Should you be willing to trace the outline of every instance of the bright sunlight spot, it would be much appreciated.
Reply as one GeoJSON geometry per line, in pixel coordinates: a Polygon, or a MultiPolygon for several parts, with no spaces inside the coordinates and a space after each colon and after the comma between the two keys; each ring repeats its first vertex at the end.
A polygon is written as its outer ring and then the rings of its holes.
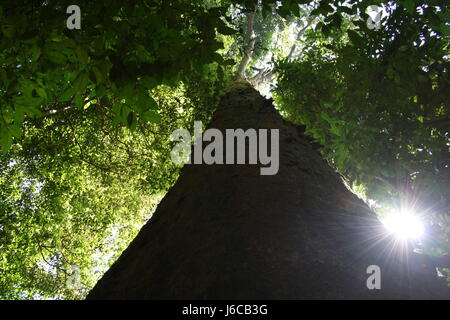
{"type": "Polygon", "coordinates": [[[388,231],[403,239],[416,239],[422,236],[424,229],[423,223],[421,221],[414,213],[407,211],[402,212],[397,212],[389,215],[383,222],[388,231]]]}

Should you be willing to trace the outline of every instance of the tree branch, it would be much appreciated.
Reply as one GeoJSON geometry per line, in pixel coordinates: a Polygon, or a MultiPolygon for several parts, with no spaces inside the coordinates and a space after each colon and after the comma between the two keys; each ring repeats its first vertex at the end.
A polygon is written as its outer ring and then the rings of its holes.
{"type": "Polygon", "coordinates": [[[255,9],[247,14],[247,23],[245,36],[244,43],[244,55],[239,65],[237,72],[237,76],[240,78],[245,79],[245,71],[248,64],[252,58],[255,43],[256,39],[253,35],[254,25],[254,21],[257,8],[257,5],[255,5],[255,9]]]}
{"type": "MultiPolygon", "coordinates": [[[[274,74],[274,70],[270,68],[261,69],[252,67],[254,69],[259,71],[256,75],[249,79],[249,81],[252,85],[256,87],[264,83],[271,82],[273,79],[274,74]]],[[[309,16],[305,25],[301,28],[297,34],[295,42],[296,41],[300,39],[300,38],[306,30],[313,22],[315,17],[313,16],[309,16]]],[[[288,60],[291,59],[295,51],[296,47],[296,43],[294,42],[287,57],[288,60]]]]}
{"type": "Polygon", "coordinates": [[[310,16],[307,18],[307,22],[305,26],[301,28],[297,34],[297,36],[292,47],[291,48],[289,53],[287,57],[287,60],[290,60],[292,57],[295,51],[297,45],[296,44],[296,43],[300,38],[306,30],[312,23],[314,20],[314,16],[310,16]]]}
{"type": "Polygon", "coordinates": [[[449,123],[450,123],[450,116],[445,116],[433,120],[425,121],[424,120],[424,125],[429,126],[436,126],[445,125],[449,123]]]}
{"type": "Polygon", "coordinates": [[[57,113],[60,112],[68,110],[74,108],[74,106],[73,105],[69,105],[64,107],[52,109],[42,111],[44,117],[45,116],[49,116],[57,113]]]}
{"type": "Polygon", "coordinates": [[[249,82],[255,87],[256,87],[264,83],[271,82],[273,78],[274,73],[273,69],[267,68],[269,69],[261,69],[256,75],[249,79],[249,82]]]}

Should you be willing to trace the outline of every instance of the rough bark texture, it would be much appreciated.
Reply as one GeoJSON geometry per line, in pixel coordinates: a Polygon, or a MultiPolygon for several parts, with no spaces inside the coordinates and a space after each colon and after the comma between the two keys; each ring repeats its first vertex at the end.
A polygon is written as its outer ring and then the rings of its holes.
{"type": "Polygon", "coordinates": [[[407,250],[395,248],[393,239],[385,235],[384,228],[367,205],[347,189],[340,178],[311,146],[300,127],[282,119],[273,107],[271,101],[265,99],[250,86],[241,84],[229,91],[222,99],[210,127],[223,130],[227,128],[278,128],[280,132],[280,169],[276,176],[260,176],[260,165],[185,165],[179,179],[160,204],[155,214],[117,261],[97,284],[87,298],[94,299],[348,299],[445,298],[445,293],[436,278],[436,272],[417,255],[407,250]],[[381,266],[381,290],[368,290],[366,286],[367,275],[366,270],[369,265],[381,266]]]}

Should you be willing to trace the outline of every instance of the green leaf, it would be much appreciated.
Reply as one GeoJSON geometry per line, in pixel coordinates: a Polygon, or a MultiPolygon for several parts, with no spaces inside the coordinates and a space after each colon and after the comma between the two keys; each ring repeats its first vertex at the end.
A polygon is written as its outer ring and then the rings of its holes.
{"type": "Polygon", "coordinates": [[[146,75],[141,78],[142,85],[143,84],[147,90],[152,89],[158,85],[158,81],[152,76],[146,75]]]}
{"type": "Polygon", "coordinates": [[[74,100],[76,108],[81,109],[83,107],[83,103],[81,94],[77,93],[75,97],[75,100],[74,100]]]}
{"type": "Polygon", "coordinates": [[[89,76],[88,72],[84,71],[82,71],[78,76],[73,85],[73,89],[75,93],[83,94],[89,81],[89,76]]]}
{"type": "Polygon", "coordinates": [[[6,87],[8,83],[8,79],[6,70],[0,67],[0,83],[4,84],[3,85],[3,87],[6,87]]]}
{"type": "Polygon", "coordinates": [[[403,2],[403,6],[407,9],[409,13],[413,14],[416,6],[414,0],[404,0],[403,2]]]}
{"type": "Polygon", "coordinates": [[[236,62],[232,59],[226,59],[228,60],[224,60],[223,65],[227,66],[228,65],[232,66],[235,65],[236,62]]]}
{"type": "Polygon", "coordinates": [[[364,41],[363,39],[356,31],[352,30],[348,30],[347,33],[350,40],[354,45],[360,46],[364,41]]]}
{"type": "Polygon", "coordinates": [[[224,24],[221,24],[217,26],[217,31],[222,34],[225,35],[233,35],[237,33],[238,31],[229,27],[224,24]]]}
{"type": "Polygon", "coordinates": [[[136,114],[134,112],[130,112],[127,117],[127,127],[133,131],[136,129],[136,114]]]}
{"type": "Polygon", "coordinates": [[[1,143],[2,147],[2,150],[3,154],[6,154],[10,148],[12,143],[12,136],[8,133],[2,133],[1,143]]]}
{"type": "Polygon", "coordinates": [[[55,51],[48,52],[47,50],[46,55],[47,59],[54,63],[59,64],[65,64],[67,61],[67,59],[65,55],[59,52],[55,51]]]}
{"type": "Polygon", "coordinates": [[[88,101],[84,104],[83,109],[84,110],[88,109],[92,103],[91,99],[90,101],[88,101]]]}
{"type": "Polygon", "coordinates": [[[85,65],[88,63],[88,54],[86,50],[86,49],[81,46],[77,46],[75,50],[77,58],[78,58],[79,62],[85,65]]]}
{"type": "Polygon", "coordinates": [[[301,17],[300,10],[298,3],[294,2],[292,2],[290,8],[291,13],[295,16],[297,17],[301,17]]]}
{"type": "Polygon", "coordinates": [[[345,13],[349,15],[353,15],[357,13],[356,12],[354,9],[344,6],[340,6],[337,10],[345,13]]]}
{"type": "Polygon", "coordinates": [[[147,121],[151,123],[155,123],[160,121],[161,119],[161,117],[156,111],[150,110],[147,111],[141,114],[141,118],[145,121],[147,121]]]}
{"type": "Polygon", "coordinates": [[[30,52],[31,56],[31,60],[32,62],[36,62],[39,58],[41,54],[41,50],[38,46],[34,45],[31,49],[30,52]]]}
{"type": "Polygon", "coordinates": [[[215,61],[219,63],[223,63],[224,60],[223,57],[219,54],[215,52],[213,54],[214,61],[215,61]]]}
{"type": "Polygon", "coordinates": [[[149,96],[147,92],[142,90],[139,90],[135,100],[133,102],[137,107],[137,108],[140,112],[144,112],[151,109],[157,109],[158,105],[157,104],[153,98],[149,96]]]}
{"type": "Polygon", "coordinates": [[[280,16],[286,19],[287,19],[290,14],[291,13],[289,4],[286,2],[283,3],[283,4],[277,11],[280,16]]]}
{"type": "Polygon", "coordinates": [[[330,36],[331,32],[331,29],[332,25],[330,24],[325,24],[323,25],[322,26],[321,30],[323,34],[323,35],[327,37],[330,36]]]}
{"type": "Polygon", "coordinates": [[[36,87],[35,89],[37,93],[40,97],[42,97],[46,99],[47,98],[47,94],[45,90],[44,89],[40,87],[36,87]]]}
{"type": "Polygon", "coordinates": [[[4,35],[9,38],[13,38],[15,34],[15,30],[14,25],[5,23],[6,22],[2,22],[2,24],[1,29],[4,35]]]}
{"type": "Polygon", "coordinates": [[[217,77],[219,81],[223,81],[224,77],[224,72],[222,66],[219,65],[217,68],[217,77]]]}
{"type": "Polygon", "coordinates": [[[342,24],[342,17],[340,13],[335,13],[333,16],[331,25],[336,28],[340,28],[342,24]]]}
{"type": "Polygon", "coordinates": [[[69,88],[65,90],[65,91],[61,96],[59,99],[60,102],[66,102],[72,99],[74,92],[73,87],[69,87],[69,88]]]}

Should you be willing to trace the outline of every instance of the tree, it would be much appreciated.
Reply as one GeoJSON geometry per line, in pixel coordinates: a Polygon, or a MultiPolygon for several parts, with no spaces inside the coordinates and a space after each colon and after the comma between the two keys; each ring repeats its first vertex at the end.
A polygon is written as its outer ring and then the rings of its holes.
{"type": "Polygon", "coordinates": [[[130,245],[87,296],[91,299],[287,299],[434,298],[442,296],[432,265],[418,266],[419,256],[409,250],[399,250],[394,239],[386,235],[383,227],[374,214],[366,205],[346,188],[340,178],[312,148],[300,128],[282,119],[275,111],[269,101],[263,99],[251,86],[245,84],[233,88],[222,100],[211,124],[212,128],[280,128],[280,168],[277,175],[261,177],[257,165],[186,165],[179,179],[160,204],[152,219],[144,227],[130,245]],[[372,265],[378,265],[383,271],[383,290],[368,290],[366,269],[372,265]]]}
{"type": "MultiPolygon", "coordinates": [[[[281,128],[281,154],[280,173],[274,177],[261,179],[253,166],[189,166],[185,168],[178,182],[162,202],[153,219],[146,225],[120,258],[98,283],[88,297],[93,299],[112,298],[201,298],[226,299],[237,298],[428,298],[443,297],[443,289],[435,278],[433,265],[425,262],[408,247],[405,251],[395,246],[395,240],[386,235],[381,224],[364,204],[348,191],[340,179],[314,151],[300,128],[286,123],[276,113],[269,102],[263,100],[249,84],[235,85],[222,99],[211,124],[212,128],[281,128]],[[368,291],[365,286],[367,266],[382,266],[384,288],[382,292],[368,291]],[[314,185],[306,183],[313,176],[314,185]]],[[[247,13],[243,59],[237,69],[238,78],[245,78],[245,69],[252,57],[256,39],[252,36],[256,9],[247,13]]]]}
{"type": "MultiPolygon", "coordinates": [[[[151,162],[155,156],[168,160],[170,143],[151,144],[147,154],[144,137],[150,132],[170,133],[172,116],[163,99],[169,99],[168,105],[195,106],[187,113],[183,111],[179,125],[192,119],[207,118],[233,70],[238,78],[228,85],[209,127],[225,130],[226,128],[280,128],[280,169],[276,176],[260,176],[257,165],[190,165],[183,168],[176,185],[171,188],[154,215],[89,295],[90,298],[444,298],[444,289],[436,278],[435,263],[425,255],[415,253],[412,246],[393,247],[394,238],[386,234],[375,214],[344,186],[339,175],[322,158],[304,127],[293,125],[280,117],[270,101],[264,99],[250,85],[272,84],[276,77],[280,80],[276,100],[291,119],[306,126],[306,130],[325,146],[320,152],[349,180],[364,184],[369,190],[377,190],[372,180],[355,179],[355,174],[369,176],[374,164],[361,169],[357,167],[370,159],[370,154],[359,153],[353,164],[341,159],[348,159],[348,153],[334,150],[350,150],[350,139],[335,139],[329,134],[343,131],[346,124],[354,126],[354,113],[366,115],[364,95],[376,94],[377,90],[365,82],[360,93],[348,94],[361,78],[371,78],[370,67],[384,62],[397,44],[397,36],[390,37],[389,29],[402,35],[405,30],[413,35],[408,41],[421,39],[420,31],[428,35],[425,48],[403,44],[415,52],[414,62],[434,83],[429,86],[417,84],[405,95],[399,87],[398,99],[416,94],[421,98],[436,94],[440,97],[418,107],[431,111],[430,121],[440,120],[445,113],[445,45],[442,39],[447,36],[446,4],[419,5],[425,14],[416,14],[410,0],[385,5],[392,11],[383,29],[389,32],[372,33],[365,25],[367,3],[363,1],[342,5],[337,0],[300,5],[303,1],[209,1],[201,5],[191,1],[116,1],[111,7],[96,3],[81,4],[83,26],[92,26],[75,34],[59,25],[68,2],[59,0],[52,8],[44,0],[33,7],[21,7],[35,19],[42,32],[33,32],[33,22],[24,20],[15,7],[21,3],[1,5],[0,16],[8,16],[3,31],[0,74],[3,85],[0,132],[5,153],[5,172],[11,171],[11,160],[23,159],[21,167],[12,174],[20,182],[30,160],[61,155],[75,160],[68,168],[80,173],[82,178],[91,176],[107,177],[118,167],[125,171],[124,181],[115,177],[114,188],[127,188],[128,194],[139,199],[172,185],[176,174],[171,163],[147,173],[138,157],[145,152],[151,162]],[[32,148],[41,139],[40,131],[53,126],[55,132],[79,128],[71,137],[54,144],[53,148],[32,148]],[[383,290],[367,290],[366,282],[369,265],[381,266],[383,290]],[[290,25],[296,32],[294,45],[274,51],[274,35],[288,35],[290,25]],[[341,113],[326,112],[329,104],[341,111],[354,96],[360,97],[354,108],[341,113]],[[163,85],[188,87],[181,94],[169,94],[163,85]],[[303,90],[303,95],[295,95],[303,83],[319,87],[319,92],[303,90]],[[314,117],[306,107],[317,108],[328,126],[314,117]],[[145,182],[161,182],[162,188],[146,189],[145,182]],[[415,22],[421,29],[417,36],[414,31],[409,31],[415,22]],[[327,99],[317,102],[314,99],[320,91],[327,99]],[[107,122],[96,131],[95,119],[107,122]],[[105,140],[115,149],[101,150],[105,140]],[[364,21],[350,22],[355,15],[362,15],[364,21]],[[363,74],[355,78],[352,73],[356,68],[363,74]],[[134,134],[121,130],[125,124],[134,134]],[[96,137],[93,144],[85,133],[96,137]],[[21,137],[21,128],[26,128],[25,137],[21,137]],[[170,121],[157,124],[159,118],[170,121]],[[369,40],[364,45],[361,34],[369,40]],[[305,43],[314,45],[305,50],[305,43]],[[89,168],[86,172],[74,168],[89,168]]],[[[12,214],[1,224],[9,227],[37,211],[34,201],[6,201],[8,209],[12,214]],[[30,212],[15,219],[14,215],[24,207],[30,212]]],[[[123,213],[102,223],[81,219],[78,227],[109,226],[127,219],[134,208],[125,209],[123,213]]],[[[386,63],[394,82],[398,78],[403,85],[409,80],[394,73],[401,69],[401,55],[386,63]]],[[[25,175],[29,181],[37,172],[49,172],[52,177],[52,161],[39,163],[41,168],[25,175]]],[[[44,198],[51,201],[64,194],[62,187],[44,198]]],[[[369,102],[386,109],[388,102],[377,99],[369,102]]],[[[14,289],[14,278],[4,282],[8,292],[14,289]]],[[[63,260],[57,253],[48,255],[59,264],[63,260]]],[[[83,189],[80,183],[66,194],[73,194],[83,189]]],[[[83,201],[76,212],[78,218],[83,218],[83,201]]],[[[102,184],[94,183],[94,194],[99,194],[102,184]]],[[[25,189],[18,192],[23,196],[33,194],[25,189]]],[[[442,140],[435,145],[442,155],[442,140]]],[[[36,241],[31,237],[25,242],[25,246],[36,241]]],[[[56,137],[49,135],[50,146],[56,137]]],[[[10,192],[3,193],[10,200],[10,192]]]]}

